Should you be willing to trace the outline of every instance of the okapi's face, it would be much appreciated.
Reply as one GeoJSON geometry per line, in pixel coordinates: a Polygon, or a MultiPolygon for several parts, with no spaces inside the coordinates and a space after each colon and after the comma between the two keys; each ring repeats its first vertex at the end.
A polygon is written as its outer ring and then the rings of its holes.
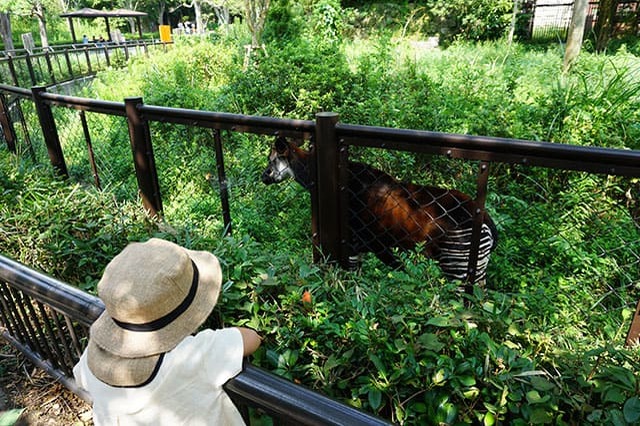
{"type": "Polygon", "coordinates": [[[290,163],[291,157],[291,151],[289,147],[289,144],[284,137],[278,137],[270,153],[267,167],[262,175],[262,182],[268,185],[274,183],[278,183],[290,177],[295,179],[295,176],[290,163]]]}

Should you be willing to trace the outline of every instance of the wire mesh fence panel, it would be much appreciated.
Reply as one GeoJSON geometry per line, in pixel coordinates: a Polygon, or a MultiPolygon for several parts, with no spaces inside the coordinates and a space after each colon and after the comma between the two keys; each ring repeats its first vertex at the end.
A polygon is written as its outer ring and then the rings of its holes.
{"type": "Polygon", "coordinates": [[[78,111],[73,109],[59,107],[53,109],[57,129],[70,177],[75,181],[111,191],[118,200],[131,200],[137,198],[137,183],[132,159],[126,118],[118,116],[78,111]]]}
{"type": "Polygon", "coordinates": [[[41,163],[48,161],[48,156],[34,103],[30,99],[26,99],[18,97],[10,97],[8,102],[10,119],[16,134],[16,151],[21,156],[28,156],[36,162],[41,163]]]}
{"type": "Polygon", "coordinates": [[[429,155],[351,147],[347,190],[350,255],[355,256],[361,253],[373,253],[380,261],[394,268],[402,265],[400,252],[417,252],[426,258],[435,260],[445,275],[454,279],[479,281],[485,279],[485,270],[497,236],[495,225],[490,216],[484,215],[478,224],[479,233],[474,244],[474,224],[476,213],[481,214],[482,205],[475,202],[477,190],[476,186],[479,164],[429,155]]]}
{"type": "Polygon", "coordinates": [[[163,203],[164,215],[174,223],[185,223],[198,227],[207,235],[221,235],[228,231],[253,237],[256,241],[266,244],[265,250],[269,252],[275,243],[303,246],[311,255],[311,236],[309,198],[305,191],[294,183],[280,188],[267,188],[261,181],[261,175],[267,162],[267,157],[272,138],[260,136],[222,131],[219,138],[221,158],[217,155],[216,130],[161,123],[151,123],[153,146],[163,203]],[[287,215],[281,214],[286,210],[300,211],[293,221],[284,219],[287,215]],[[231,227],[226,226],[225,213],[231,221],[231,227]],[[266,214],[268,221],[263,220],[266,214]]]}
{"type": "Polygon", "coordinates": [[[628,194],[637,194],[639,189],[637,180],[626,178],[547,169],[503,165],[493,172],[487,204],[500,230],[499,242],[489,272],[489,282],[496,288],[506,292],[526,294],[536,306],[549,307],[548,315],[558,316],[551,310],[561,304],[572,305],[581,310],[581,318],[565,318],[568,326],[578,322],[595,335],[612,326],[612,321],[621,328],[620,333],[626,332],[624,319],[634,308],[640,296],[640,224],[637,199],[630,198],[628,194]]]}

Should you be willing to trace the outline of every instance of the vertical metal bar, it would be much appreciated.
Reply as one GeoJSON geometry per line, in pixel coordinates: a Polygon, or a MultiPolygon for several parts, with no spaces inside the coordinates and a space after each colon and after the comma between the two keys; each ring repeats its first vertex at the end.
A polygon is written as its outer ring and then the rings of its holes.
{"type": "Polygon", "coordinates": [[[626,339],[626,346],[631,347],[635,346],[640,344],[640,299],[637,304],[636,310],[631,323],[626,339]]]}
{"type": "Polygon", "coordinates": [[[137,107],[142,104],[142,97],[125,98],[125,109],[127,116],[130,140],[138,184],[143,203],[145,207],[149,212],[152,217],[157,216],[162,210],[162,204],[159,185],[148,122],[141,115],[137,107]]]}
{"type": "Polygon", "coordinates": [[[31,85],[34,86],[37,84],[36,78],[30,54],[26,52],[25,56],[25,60],[31,80],[31,85]]]}
{"type": "Polygon", "coordinates": [[[75,349],[76,349],[76,353],[80,356],[82,352],[82,350],[79,342],[76,335],[75,330],[72,323],[70,319],[67,315],[64,315],[65,323],[66,323],[69,336],[70,337],[75,349]]]}
{"type": "Polygon", "coordinates": [[[320,247],[321,252],[331,261],[343,263],[341,257],[340,224],[339,181],[339,150],[335,127],[339,119],[339,114],[328,112],[324,112],[316,114],[316,138],[315,143],[317,179],[317,186],[311,188],[311,194],[317,192],[317,200],[318,212],[312,212],[317,218],[320,247]]]}
{"type": "Polygon", "coordinates": [[[89,159],[92,170],[93,175],[95,184],[98,189],[101,189],[101,186],[98,172],[95,160],[94,150],[93,149],[88,126],[84,110],[80,110],[79,113],[82,125],[84,135],[87,146],[89,159]]]}
{"type": "Polygon", "coordinates": [[[29,317],[25,309],[25,305],[30,304],[30,300],[25,300],[24,294],[20,291],[9,288],[9,291],[12,295],[19,313],[16,317],[22,325],[23,328],[26,332],[25,336],[28,336],[29,346],[41,354],[43,354],[44,350],[41,346],[36,333],[29,319],[29,317]]]}
{"type": "Polygon", "coordinates": [[[8,56],[8,64],[10,72],[14,85],[18,87],[21,87],[18,80],[17,74],[15,69],[15,65],[13,62],[13,58],[12,56],[8,56]]]}
{"type": "Polygon", "coordinates": [[[214,135],[214,139],[216,162],[217,176],[220,189],[220,195],[223,217],[225,228],[225,235],[230,235],[232,232],[232,226],[229,202],[228,183],[226,176],[224,165],[224,159],[222,145],[221,132],[218,128],[213,130],[214,135]]]}
{"type": "MultiPolygon", "coordinates": [[[[36,302],[41,320],[47,337],[46,341],[50,344],[56,356],[52,356],[51,360],[55,367],[58,368],[62,367],[64,369],[66,374],[70,374],[74,364],[70,364],[71,359],[68,355],[66,358],[60,348],[62,347],[64,351],[68,354],[68,351],[65,339],[58,343],[51,325],[52,320],[44,305],[40,302],[36,302]]],[[[52,314],[56,315],[55,310],[52,314]]]]}
{"type": "Polygon", "coordinates": [[[47,90],[42,86],[32,88],[33,98],[47,148],[48,153],[51,163],[58,173],[66,177],[69,177],[57,130],[51,107],[42,100],[41,95],[47,90]]]}
{"type": "Polygon", "coordinates": [[[59,368],[58,359],[53,354],[48,344],[47,339],[43,330],[43,319],[36,314],[33,304],[34,299],[28,297],[25,301],[24,306],[26,307],[25,314],[25,319],[33,330],[41,349],[40,354],[51,362],[55,368],[59,368]]]}
{"type": "Polygon", "coordinates": [[[16,154],[16,136],[12,121],[10,116],[8,107],[4,93],[0,93],[0,126],[2,127],[4,138],[7,144],[8,150],[16,154]]]}
{"type": "Polygon", "coordinates": [[[484,221],[485,205],[487,190],[489,170],[489,164],[483,161],[480,164],[477,180],[477,194],[475,200],[476,208],[473,212],[472,236],[470,246],[467,277],[465,281],[465,291],[468,295],[473,293],[473,285],[477,272],[477,266],[479,254],[480,243],[482,226],[484,221]]]}
{"type": "Polygon", "coordinates": [[[311,222],[312,241],[313,249],[313,261],[317,263],[322,260],[322,254],[320,248],[320,236],[318,220],[319,214],[317,187],[317,162],[316,160],[317,156],[315,140],[315,135],[312,135],[309,146],[310,156],[310,160],[308,165],[309,169],[309,175],[311,176],[310,189],[311,222]]]}
{"type": "Polygon", "coordinates": [[[36,158],[35,151],[32,144],[30,136],[28,127],[24,116],[19,98],[16,98],[16,103],[15,101],[16,108],[18,112],[21,124],[25,138],[29,151],[31,159],[36,163],[36,158]]]}
{"type": "MultiPolygon", "coordinates": [[[[50,77],[53,84],[56,84],[56,80],[55,75],[51,61],[50,55],[48,51],[45,51],[44,53],[48,71],[50,77]]],[[[48,81],[50,80],[45,80],[48,81]]]]}
{"type": "Polygon", "coordinates": [[[89,50],[87,46],[86,47],[85,45],[84,50],[86,61],[88,72],[88,74],[91,74],[92,72],[91,62],[90,57],[89,50]]]}
{"type": "Polygon", "coordinates": [[[16,333],[14,335],[16,338],[25,343],[29,343],[29,337],[26,330],[21,322],[18,314],[16,310],[17,302],[13,294],[12,294],[10,286],[4,284],[3,293],[5,297],[2,298],[2,303],[8,314],[9,314],[10,320],[16,333]]]}
{"type": "Polygon", "coordinates": [[[349,153],[348,146],[342,141],[340,141],[339,154],[339,179],[338,183],[339,187],[339,222],[340,261],[343,268],[348,269],[355,269],[358,265],[352,260],[351,256],[358,253],[353,253],[351,239],[351,232],[349,219],[350,211],[350,198],[349,181],[352,177],[348,164],[349,158],[349,153]]]}
{"type": "Polygon", "coordinates": [[[109,53],[108,48],[105,43],[105,45],[103,45],[103,48],[105,57],[108,68],[109,67],[111,66],[109,53]]]}
{"type": "Polygon", "coordinates": [[[127,42],[125,42],[124,47],[125,58],[128,63],[129,60],[129,48],[127,42]]]}
{"type": "Polygon", "coordinates": [[[3,307],[0,309],[0,313],[2,316],[3,322],[9,333],[17,339],[20,340],[21,338],[21,333],[17,326],[15,322],[12,314],[12,310],[8,303],[9,303],[9,296],[7,292],[8,287],[5,282],[0,281],[0,305],[3,307]]]}
{"type": "Polygon", "coordinates": [[[68,49],[66,49],[64,50],[65,60],[70,80],[71,79],[75,78],[74,77],[73,69],[70,58],[68,49]]]}
{"type": "MultiPolygon", "coordinates": [[[[70,359],[74,359],[68,348],[68,340],[64,333],[64,327],[60,321],[58,313],[54,311],[52,318],[55,326],[55,329],[58,335],[58,339],[63,343],[62,345],[66,354],[70,359]]],[[[77,358],[81,357],[76,348],[77,358]]]]}

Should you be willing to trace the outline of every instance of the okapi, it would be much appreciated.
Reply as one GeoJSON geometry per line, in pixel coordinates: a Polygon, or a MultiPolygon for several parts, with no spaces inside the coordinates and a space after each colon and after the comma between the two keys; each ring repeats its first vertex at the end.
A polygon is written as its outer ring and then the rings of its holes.
{"type": "MultiPolygon", "coordinates": [[[[348,182],[350,242],[350,262],[361,253],[371,252],[380,260],[391,267],[398,268],[401,264],[392,249],[413,250],[421,243],[423,254],[437,261],[444,274],[451,279],[465,280],[468,275],[474,213],[478,206],[471,197],[459,191],[398,181],[386,173],[363,163],[350,161],[348,182]]],[[[310,152],[302,149],[282,137],[278,137],[270,153],[267,167],[261,176],[264,184],[278,183],[290,177],[309,191],[313,180],[309,173],[310,152]]],[[[497,229],[489,215],[484,211],[474,284],[484,280],[490,253],[497,245],[497,229]]]]}

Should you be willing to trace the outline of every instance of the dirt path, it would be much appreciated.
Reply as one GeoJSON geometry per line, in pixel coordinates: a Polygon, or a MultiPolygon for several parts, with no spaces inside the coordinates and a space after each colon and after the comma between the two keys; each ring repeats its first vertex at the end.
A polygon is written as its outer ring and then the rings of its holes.
{"type": "Polygon", "coordinates": [[[9,345],[1,341],[0,346],[0,423],[2,423],[3,415],[8,417],[18,413],[14,410],[23,410],[15,426],[30,425],[47,426],[51,425],[92,426],[90,406],[64,387],[52,379],[41,370],[36,368],[19,353],[9,345]]]}

